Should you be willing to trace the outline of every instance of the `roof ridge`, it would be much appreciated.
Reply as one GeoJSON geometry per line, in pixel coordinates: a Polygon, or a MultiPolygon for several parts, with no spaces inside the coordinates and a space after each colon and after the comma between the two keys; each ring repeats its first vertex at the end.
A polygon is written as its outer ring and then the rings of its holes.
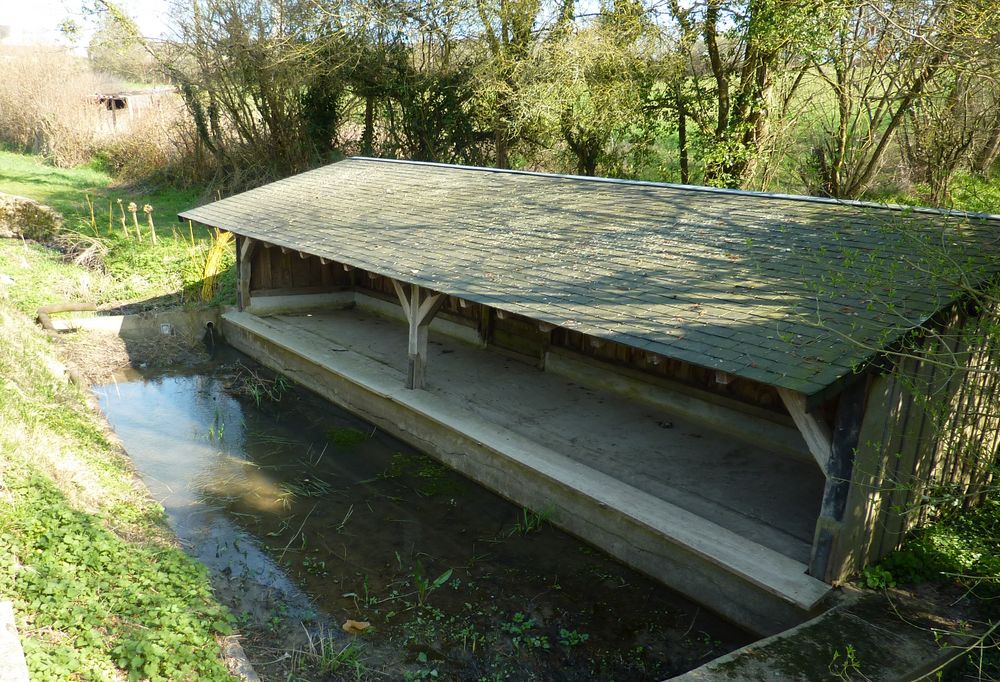
{"type": "Polygon", "coordinates": [[[921,206],[913,206],[837,198],[743,190],[696,185],[616,178],[552,173],[537,171],[520,170],[402,159],[390,159],[360,156],[351,156],[344,160],[368,161],[395,164],[424,166],[460,170],[531,176],[612,184],[656,187],[728,195],[753,197],[865,208],[973,219],[996,221],[1000,222],[1000,214],[987,213],[921,206]]]}

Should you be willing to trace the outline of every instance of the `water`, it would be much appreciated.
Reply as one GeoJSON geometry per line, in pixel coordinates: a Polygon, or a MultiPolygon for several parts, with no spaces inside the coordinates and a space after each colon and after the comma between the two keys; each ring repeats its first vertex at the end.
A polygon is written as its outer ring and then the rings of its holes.
{"type": "Polygon", "coordinates": [[[218,596],[237,615],[249,655],[264,679],[354,679],[356,670],[373,679],[479,679],[658,679],[684,671],[750,641],[750,636],[707,613],[679,595],[547,524],[544,515],[524,511],[346,412],[301,389],[287,388],[277,401],[253,398],[261,384],[247,377],[275,378],[244,357],[233,355],[205,366],[152,375],[121,374],[115,383],[95,388],[100,404],[153,495],[161,501],[182,544],[209,568],[218,596]],[[316,642],[326,633],[339,652],[351,639],[338,628],[347,618],[372,623],[345,664],[319,652],[316,642]]]}

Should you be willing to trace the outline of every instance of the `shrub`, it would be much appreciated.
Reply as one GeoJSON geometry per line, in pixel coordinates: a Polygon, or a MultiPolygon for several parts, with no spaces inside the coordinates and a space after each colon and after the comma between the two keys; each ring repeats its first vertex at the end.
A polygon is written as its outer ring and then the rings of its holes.
{"type": "Polygon", "coordinates": [[[88,162],[100,122],[100,109],[93,95],[109,86],[108,80],[91,72],[86,62],[62,50],[33,47],[18,49],[9,48],[0,53],[3,76],[0,80],[0,141],[15,149],[42,155],[57,166],[69,167],[88,162]]]}

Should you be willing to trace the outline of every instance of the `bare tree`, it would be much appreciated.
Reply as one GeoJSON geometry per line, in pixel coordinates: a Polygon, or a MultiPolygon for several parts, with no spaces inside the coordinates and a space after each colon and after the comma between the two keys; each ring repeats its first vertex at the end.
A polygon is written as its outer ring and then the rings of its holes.
{"type": "Polygon", "coordinates": [[[933,82],[948,65],[969,61],[981,47],[983,31],[988,29],[989,4],[975,0],[949,0],[934,2],[927,0],[862,0],[840,10],[834,17],[832,39],[816,63],[815,72],[827,86],[832,102],[819,100],[819,105],[831,113],[823,117],[822,132],[812,148],[817,178],[812,184],[815,191],[834,197],[857,197],[869,189],[886,159],[896,135],[914,107],[924,98],[933,82]]]}

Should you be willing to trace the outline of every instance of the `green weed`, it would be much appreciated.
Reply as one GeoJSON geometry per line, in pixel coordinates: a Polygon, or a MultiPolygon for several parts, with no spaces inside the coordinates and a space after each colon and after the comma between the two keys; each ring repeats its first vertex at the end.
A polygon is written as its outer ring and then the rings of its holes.
{"type": "Polygon", "coordinates": [[[97,517],[72,509],[59,491],[48,480],[37,473],[15,482],[8,480],[8,488],[14,496],[14,509],[3,509],[3,526],[8,530],[0,541],[0,552],[11,560],[2,564],[3,583],[17,588],[3,595],[14,600],[21,630],[29,635],[22,640],[33,680],[66,680],[80,675],[102,679],[113,665],[123,670],[130,678],[195,678],[209,680],[228,680],[228,676],[217,656],[205,655],[206,651],[218,650],[214,635],[231,631],[227,612],[213,600],[205,569],[175,549],[155,547],[143,548],[128,543],[104,528],[97,517]],[[13,559],[22,564],[15,583],[13,559]]]}
{"type": "Polygon", "coordinates": [[[358,445],[367,441],[370,435],[358,429],[351,427],[336,427],[328,430],[326,435],[329,442],[334,445],[340,447],[350,447],[358,445]]]}
{"type": "Polygon", "coordinates": [[[527,535],[541,530],[545,524],[549,522],[554,516],[554,510],[550,508],[537,512],[523,507],[507,535],[527,535]]]}
{"type": "Polygon", "coordinates": [[[305,646],[293,652],[292,656],[293,660],[292,667],[295,674],[312,673],[323,675],[338,675],[337,679],[360,679],[366,671],[363,655],[362,645],[355,640],[350,641],[345,644],[331,634],[323,632],[315,635],[306,630],[307,641],[305,646]]]}
{"type": "Polygon", "coordinates": [[[536,626],[536,621],[520,612],[516,612],[509,622],[501,624],[500,629],[509,635],[514,648],[519,650],[522,648],[548,650],[552,647],[547,636],[537,634],[533,632],[536,626]]]}
{"type": "Polygon", "coordinates": [[[452,576],[453,569],[448,569],[432,581],[427,579],[424,574],[424,569],[421,562],[417,561],[415,565],[413,576],[413,581],[416,593],[418,604],[422,606],[426,603],[428,597],[432,593],[446,584],[452,576]]]}
{"type": "Polygon", "coordinates": [[[589,634],[585,633],[581,633],[575,630],[568,630],[564,628],[560,628],[559,633],[559,643],[566,647],[574,647],[579,646],[585,643],[589,640],[589,634]]]}

